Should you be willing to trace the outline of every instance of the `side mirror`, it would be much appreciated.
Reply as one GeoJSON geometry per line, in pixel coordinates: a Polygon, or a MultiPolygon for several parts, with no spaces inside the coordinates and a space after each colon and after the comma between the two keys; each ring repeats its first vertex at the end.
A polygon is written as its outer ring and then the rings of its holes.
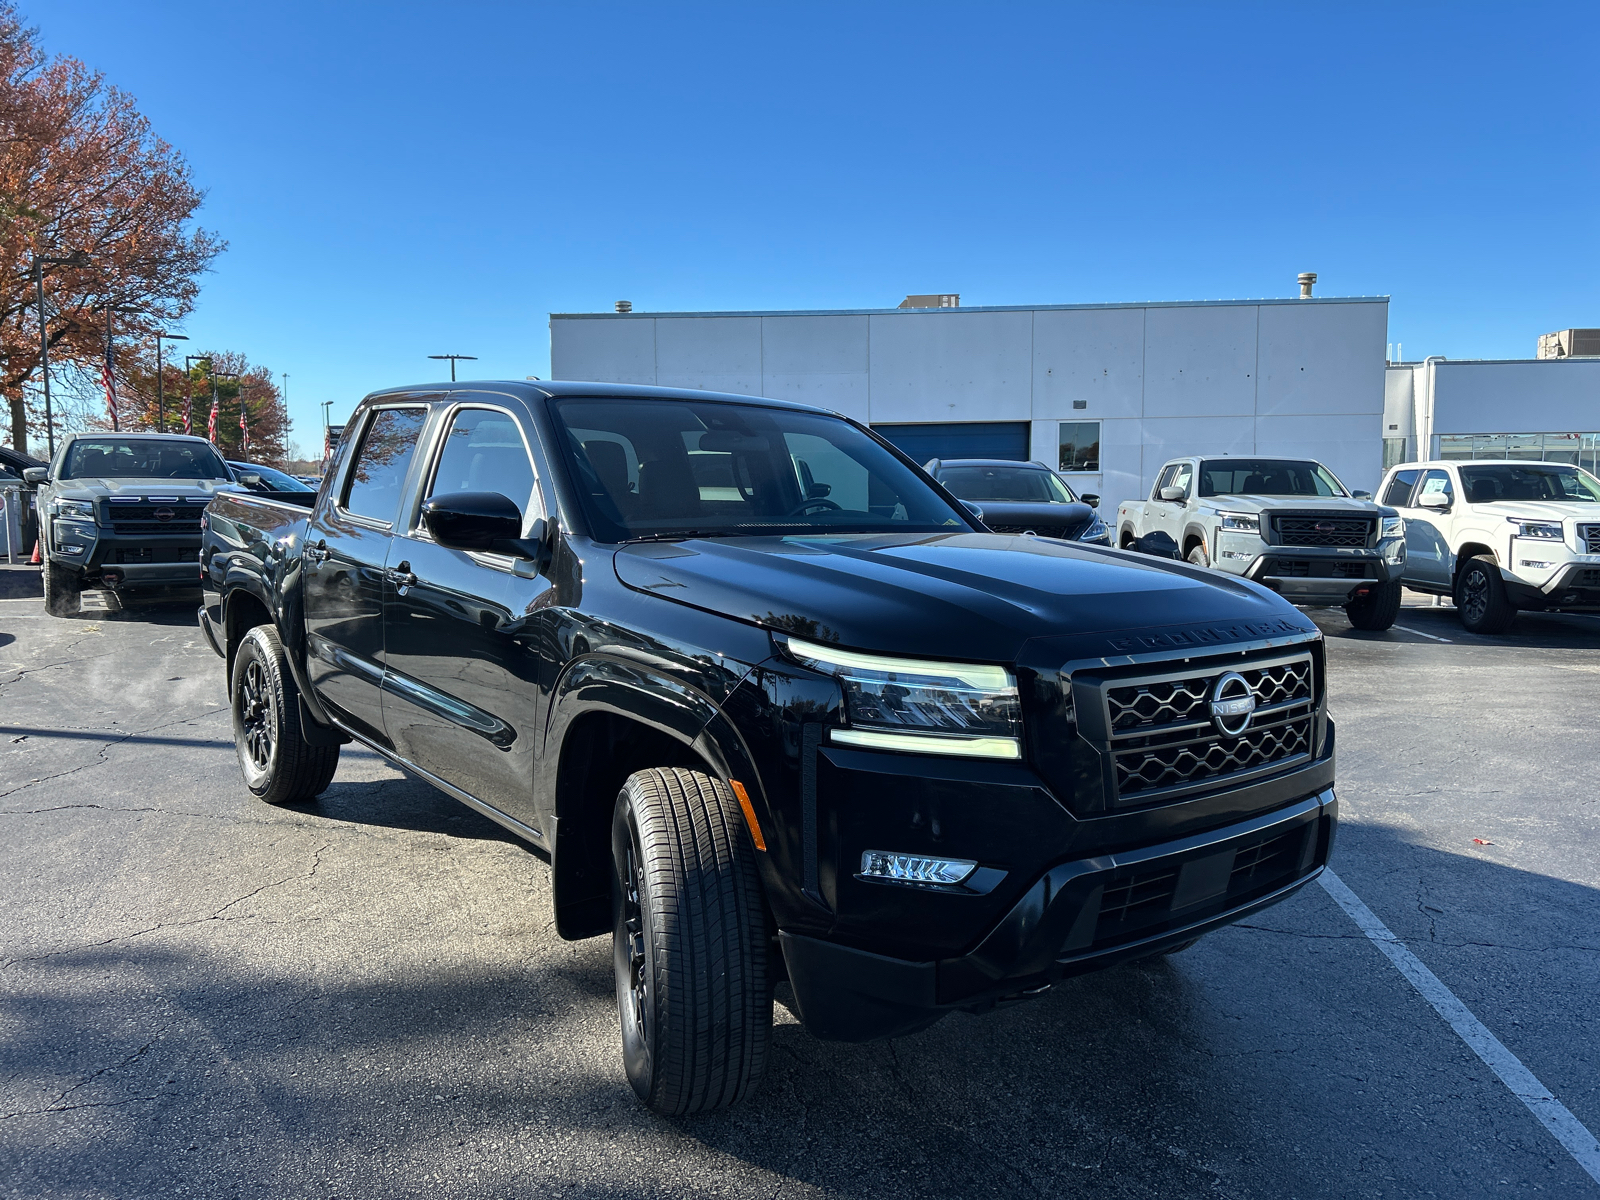
{"type": "Polygon", "coordinates": [[[1451,503],[1449,495],[1443,492],[1431,492],[1420,495],[1417,499],[1416,503],[1418,507],[1440,510],[1445,510],[1449,508],[1451,503]]]}
{"type": "Polygon", "coordinates": [[[458,492],[434,496],[424,503],[422,510],[423,523],[438,544],[450,549],[498,553],[533,561],[535,574],[543,569],[548,557],[548,524],[541,519],[535,522],[531,538],[522,538],[522,512],[514,502],[503,494],[490,492],[458,492]]]}
{"type": "Polygon", "coordinates": [[[1183,501],[1186,497],[1186,489],[1178,486],[1168,486],[1162,488],[1159,493],[1160,498],[1164,501],[1177,502],[1183,501]]]}
{"type": "Polygon", "coordinates": [[[1096,494],[1091,494],[1085,493],[1080,496],[1080,500],[1092,508],[1098,508],[1102,498],[1096,494]]]}
{"type": "Polygon", "coordinates": [[[24,469],[23,476],[24,481],[37,486],[49,481],[49,472],[47,467],[29,467],[24,469]]]}
{"type": "Polygon", "coordinates": [[[831,493],[832,488],[830,484],[813,482],[808,485],[807,489],[807,499],[822,499],[828,497],[831,493]]]}
{"type": "Polygon", "coordinates": [[[259,488],[262,483],[262,477],[259,473],[251,472],[244,472],[237,475],[238,482],[249,488],[254,489],[259,488]]]}
{"type": "Polygon", "coordinates": [[[1360,500],[1370,500],[1372,497],[1372,492],[1364,490],[1351,490],[1351,497],[1360,500]]]}
{"type": "Polygon", "coordinates": [[[962,504],[981,525],[984,521],[984,511],[978,504],[968,501],[962,500],[962,504]]]}

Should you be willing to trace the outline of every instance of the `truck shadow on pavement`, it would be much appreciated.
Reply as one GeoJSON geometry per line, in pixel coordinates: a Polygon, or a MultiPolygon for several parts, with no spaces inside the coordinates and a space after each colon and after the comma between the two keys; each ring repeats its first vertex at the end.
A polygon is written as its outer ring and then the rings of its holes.
{"type": "MultiPolygon", "coordinates": [[[[300,804],[283,806],[283,811],[357,825],[436,834],[482,841],[499,841],[525,848],[534,855],[532,846],[493,821],[428,785],[404,775],[384,779],[342,781],[338,778],[316,799],[300,804]]],[[[341,760],[369,759],[376,764],[387,762],[371,751],[345,746],[341,760]]]]}
{"type": "Polygon", "coordinates": [[[1442,648],[1447,643],[1464,645],[1528,649],[1593,649],[1600,641],[1600,619],[1579,614],[1520,612],[1510,629],[1502,634],[1490,635],[1474,634],[1464,629],[1453,608],[1403,608],[1395,626],[1385,631],[1361,631],[1352,627],[1341,610],[1332,608],[1306,610],[1327,638],[1353,641],[1432,646],[1442,648]]]}
{"type": "MultiPolygon", "coordinates": [[[[764,1086],[741,1108],[675,1121],[650,1115],[632,1097],[618,1063],[609,946],[603,938],[568,945],[506,905],[520,949],[477,966],[489,943],[452,953],[487,910],[450,929],[363,938],[358,921],[321,934],[249,915],[7,962],[0,972],[1,1176],[32,1195],[77,1192],[90,1180],[115,1195],[264,1188],[268,1194],[670,1196],[772,1193],[789,1181],[845,1197],[1018,1195],[1229,1196],[1496,1195],[1496,1180],[1536,1180],[1554,1195],[1582,1180],[1533,1121],[1419,1000],[1315,884],[1290,901],[1177,957],[1068,980],[1040,999],[986,1016],[955,1015],[916,1036],[859,1046],[820,1042],[791,1022],[775,1026],[764,1086]]],[[[1502,989],[1551,1007],[1532,948],[1600,927],[1600,892],[1494,862],[1407,844],[1390,829],[1354,826],[1344,834],[1345,879],[1451,984],[1503,969],[1502,989]]],[[[1595,1078],[1595,1050],[1567,1026],[1511,1029],[1499,996],[1463,990],[1462,998],[1541,1074],[1554,1041],[1578,1074],[1543,1079],[1560,1095],[1568,1078],[1595,1078]]],[[[1569,955],[1558,997],[1594,996],[1597,956],[1569,955]]]]}

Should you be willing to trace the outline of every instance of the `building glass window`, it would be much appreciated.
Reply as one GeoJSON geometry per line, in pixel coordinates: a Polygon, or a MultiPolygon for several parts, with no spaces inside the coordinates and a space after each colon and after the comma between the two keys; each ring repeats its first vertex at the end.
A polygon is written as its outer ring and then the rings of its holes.
{"type": "Polygon", "coordinates": [[[1406,452],[1407,438],[1383,438],[1383,469],[1386,470],[1406,460],[1406,452]]]}
{"type": "Polygon", "coordinates": [[[1540,434],[1485,434],[1440,436],[1440,458],[1448,460],[1512,460],[1556,462],[1577,466],[1594,474],[1600,474],[1600,433],[1544,433],[1540,434]]]}
{"type": "Polygon", "coordinates": [[[1081,422],[1061,422],[1059,429],[1059,470],[1066,472],[1098,472],[1100,468],[1099,456],[1100,422],[1096,421],[1081,422]]]}

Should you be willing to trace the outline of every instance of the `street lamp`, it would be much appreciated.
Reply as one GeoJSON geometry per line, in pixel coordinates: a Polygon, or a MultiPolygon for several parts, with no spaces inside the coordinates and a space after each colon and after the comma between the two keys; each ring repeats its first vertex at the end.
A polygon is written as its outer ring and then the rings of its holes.
{"type": "Polygon", "coordinates": [[[430,360],[449,360],[451,365],[451,381],[456,382],[456,364],[457,360],[470,361],[476,361],[476,356],[454,354],[428,355],[430,360]]]}
{"type": "Polygon", "coordinates": [[[53,417],[51,405],[49,378],[47,321],[43,285],[43,268],[45,264],[75,266],[84,266],[89,258],[80,250],[65,257],[33,256],[32,269],[36,279],[41,343],[41,367],[43,383],[48,452],[49,458],[53,460],[54,447],[53,436],[53,417]]]}
{"type": "Polygon", "coordinates": [[[163,339],[170,341],[175,340],[189,340],[188,336],[168,333],[157,331],[155,335],[158,394],[158,432],[164,433],[164,367],[161,344],[163,339]]]}
{"type": "Polygon", "coordinates": [[[192,372],[191,362],[205,362],[209,371],[211,364],[211,357],[207,355],[185,355],[186,405],[184,417],[184,435],[192,435],[192,372]]]}

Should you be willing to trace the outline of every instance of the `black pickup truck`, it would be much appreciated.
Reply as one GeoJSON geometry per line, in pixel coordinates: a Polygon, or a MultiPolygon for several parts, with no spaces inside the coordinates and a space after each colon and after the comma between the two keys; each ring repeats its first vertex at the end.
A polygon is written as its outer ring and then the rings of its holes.
{"type": "Polygon", "coordinates": [[[217,495],[206,512],[201,627],[227,663],[238,756],[249,790],[270,803],[308,802],[331,782],[341,744],[354,739],[514,832],[550,863],[556,929],[566,939],[612,934],[625,1069],[638,1095],[659,1112],[683,1113],[738,1101],[760,1078],[776,984],[788,980],[797,1016],[818,1036],[854,1041],[917,1030],[955,1008],[976,1011],[1043,991],[1061,977],[1184,948],[1204,933],[1283,899],[1323,870],[1335,832],[1333,743],[1319,631],[1297,609],[1253,582],[1101,547],[989,533],[963,504],[870,430],[832,413],[772,400],[621,385],[516,382],[383,390],[360,404],[316,495],[217,495]]]}

